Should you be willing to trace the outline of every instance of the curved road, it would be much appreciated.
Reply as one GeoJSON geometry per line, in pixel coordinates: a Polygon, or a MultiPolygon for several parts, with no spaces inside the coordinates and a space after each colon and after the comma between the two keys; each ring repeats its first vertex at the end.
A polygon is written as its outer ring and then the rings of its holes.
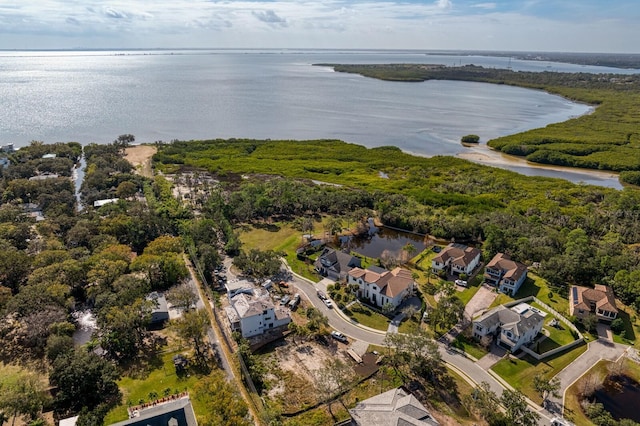
{"type": "MultiPolygon", "coordinates": [[[[299,292],[305,295],[309,302],[327,317],[331,327],[350,337],[370,344],[382,346],[387,332],[373,329],[352,323],[348,318],[337,309],[329,309],[317,295],[317,290],[326,291],[326,287],[321,282],[317,284],[293,272],[288,268],[292,275],[292,282],[299,292]]],[[[485,382],[489,384],[491,390],[499,396],[510,385],[499,381],[485,370],[476,364],[475,361],[456,351],[451,350],[441,342],[437,342],[439,346],[441,356],[445,363],[473,385],[485,382]]],[[[540,415],[539,425],[550,425],[553,414],[530,402],[530,408],[540,415]]]]}

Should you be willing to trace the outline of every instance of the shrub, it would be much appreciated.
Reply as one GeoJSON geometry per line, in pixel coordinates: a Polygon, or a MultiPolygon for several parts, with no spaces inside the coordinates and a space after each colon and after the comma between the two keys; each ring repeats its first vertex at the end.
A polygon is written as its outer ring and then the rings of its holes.
{"type": "Polygon", "coordinates": [[[615,318],[617,319],[613,320],[610,326],[612,331],[616,334],[620,334],[624,329],[624,323],[622,319],[620,318],[615,318]]]}
{"type": "Polygon", "coordinates": [[[470,134],[468,135],[466,135],[461,138],[461,142],[466,143],[478,143],[480,138],[479,137],[478,135],[470,134]]]}

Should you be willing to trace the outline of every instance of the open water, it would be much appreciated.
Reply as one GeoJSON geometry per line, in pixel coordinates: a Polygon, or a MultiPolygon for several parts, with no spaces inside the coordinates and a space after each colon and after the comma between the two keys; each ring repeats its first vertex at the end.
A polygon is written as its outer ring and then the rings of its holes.
{"type": "MultiPolygon", "coordinates": [[[[452,56],[406,51],[245,50],[177,51],[96,51],[0,52],[0,145],[13,142],[17,148],[35,139],[47,142],[68,141],[107,143],[124,133],[134,134],[138,142],[223,138],[299,139],[334,138],[368,146],[395,145],[408,152],[426,156],[459,154],[466,151],[459,142],[461,135],[472,133],[481,135],[481,141],[561,121],[590,112],[590,107],[539,91],[482,83],[435,81],[420,83],[385,82],[356,75],[337,73],[326,67],[311,66],[315,63],[440,63],[447,65],[473,64],[518,70],[604,72],[630,72],[607,68],[473,56],[452,56]]],[[[565,177],[565,173],[543,169],[539,170],[518,164],[504,166],[524,173],[565,177]]],[[[588,173],[571,180],[593,183],[588,173]]]]}

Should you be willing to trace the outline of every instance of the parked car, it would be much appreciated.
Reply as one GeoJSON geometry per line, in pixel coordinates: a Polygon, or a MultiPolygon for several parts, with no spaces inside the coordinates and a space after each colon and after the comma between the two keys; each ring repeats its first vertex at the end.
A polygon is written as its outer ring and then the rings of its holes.
{"type": "Polygon", "coordinates": [[[298,305],[300,301],[300,296],[297,292],[289,302],[288,305],[290,309],[294,310],[298,305]]]}
{"type": "Polygon", "coordinates": [[[273,287],[273,282],[270,280],[266,280],[262,285],[262,287],[268,290],[273,287]]]}
{"type": "Polygon", "coordinates": [[[345,335],[337,331],[332,331],[331,334],[332,337],[337,340],[343,343],[347,343],[348,341],[348,340],[345,335]]]}
{"type": "Polygon", "coordinates": [[[326,297],[325,293],[319,290],[317,292],[317,296],[322,300],[326,300],[327,297],[326,297]]]}
{"type": "Polygon", "coordinates": [[[291,299],[289,295],[285,295],[282,299],[281,298],[279,304],[285,306],[291,299]]]}
{"type": "Polygon", "coordinates": [[[459,279],[456,279],[455,282],[455,284],[463,287],[467,287],[468,285],[467,281],[459,279]]]}
{"type": "Polygon", "coordinates": [[[332,302],[328,299],[323,299],[324,302],[327,307],[327,308],[332,309],[333,307],[333,306],[332,302]]]}
{"type": "Polygon", "coordinates": [[[288,288],[289,286],[287,282],[285,281],[280,281],[279,284],[280,287],[288,288]]]}
{"type": "Polygon", "coordinates": [[[437,253],[441,252],[441,247],[437,245],[435,245],[431,248],[433,252],[437,253]]]}

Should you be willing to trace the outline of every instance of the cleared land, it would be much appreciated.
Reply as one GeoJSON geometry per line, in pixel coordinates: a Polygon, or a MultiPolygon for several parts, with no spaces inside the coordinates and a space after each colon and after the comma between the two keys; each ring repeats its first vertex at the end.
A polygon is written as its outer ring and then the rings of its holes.
{"type": "Polygon", "coordinates": [[[137,145],[126,148],[125,153],[125,159],[131,163],[139,174],[149,178],[153,177],[153,172],[151,162],[152,157],[157,151],[157,147],[146,145],[137,145]]]}

